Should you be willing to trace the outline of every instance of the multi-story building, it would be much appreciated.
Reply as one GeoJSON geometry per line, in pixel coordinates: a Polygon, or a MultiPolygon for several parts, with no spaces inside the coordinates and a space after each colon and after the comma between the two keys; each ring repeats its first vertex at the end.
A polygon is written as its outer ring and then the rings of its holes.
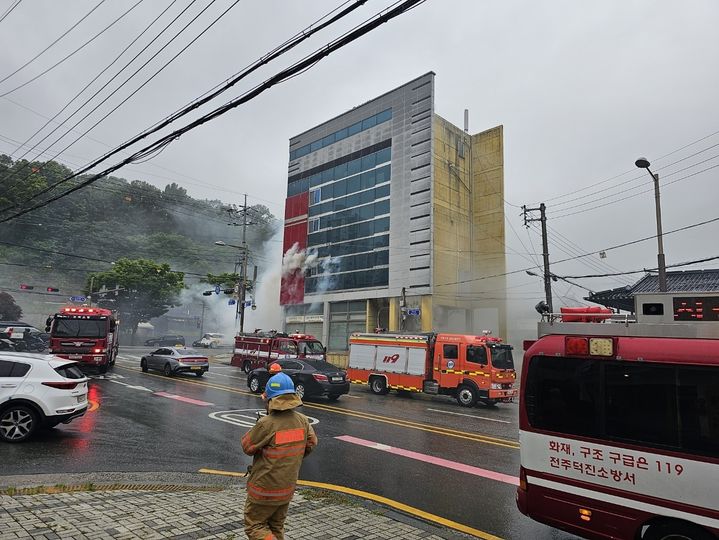
{"type": "Polygon", "coordinates": [[[285,328],[320,335],[330,351],[346,351],[348,334],[357,331],[373,331],[379,327],[392,331],[424,331],[437,330],[478,333],[489,329],[495,334],[505,334],[504,283],[503,134],[501,125],[472,136],[434,113],[434,73],[430,72],[291,139],[283,247],[286,254],[281,289],[285,328]]]}

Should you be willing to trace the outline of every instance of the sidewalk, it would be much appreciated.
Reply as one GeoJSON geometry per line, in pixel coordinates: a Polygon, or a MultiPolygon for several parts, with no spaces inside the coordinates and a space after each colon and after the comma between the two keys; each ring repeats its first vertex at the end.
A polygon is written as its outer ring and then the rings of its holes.
{"type": "MultiPolygon", "coordinates": [[[[33,539],[43,540],[66,539],[140,539],[147,540],[167,538],[186,539],[246,539],[243,528],[245,482],[191,474],[103,473],[71,475],[5,476],[0,479],[0,540],[33,539]],[[30,486],[47,486],[29,493],[30,486]]],[[[380,505],[340,494],[308,488],[300,488],[293,499],[285,529],[287,540],[381,539],[416,540],[465,539],[470,537],[404,515],[380,505]]]]}

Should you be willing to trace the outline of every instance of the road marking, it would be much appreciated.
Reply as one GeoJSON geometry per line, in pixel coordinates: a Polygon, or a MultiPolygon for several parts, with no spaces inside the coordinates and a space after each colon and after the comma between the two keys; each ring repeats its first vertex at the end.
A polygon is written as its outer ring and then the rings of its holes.
{"type": "Polygon", "coordinates": [[[117,384],[119,384],[131,389],[141,390],[142,391],[152,392],[154,391],[150,389],[143,386],[136,385],[132,385],[116,380],[112,380],[111,378],[110,382],[117,384]]]}
{"type": "Polygon", "coordinates": [[[519,485],[519,478],[513,476],[452,461],[404,449],[346,435],[335,437],[335,438],[342,441],[382,451],[427,463],[469,474],[517,486],[519,485]]]}
{"type": "Polygon", "coordinates": [[[478,419],[491,421],[508,424],[512,423],[509,421],[479,416],[461,413],[458,413],[449,411],[445,411],[431,408],[427,408],[428,411],[436,412],[446,414],[458,416],[468,417],[478,419]]]}
{"type": "MultiPolygon", "coordinates": [[[[207,373],[204,375],[212,378],[219,377],[224,377],[236,379],[241,380],[246,382],[246,377],[241,377],[232,375],[228,375],[220,373],[207,373]]],[[[213,366],[213,372],[215,368],[213,366]]]]}
{"type": "MultiPolygon", "coordinates": [[[[429,432],[451,437],[518,450],[520,444],[516,441],[467,432],[426,424],[367,413],[353,411],[339,407],[304,402],[303,406],[308,409],[318,409],[334,413],[388,424],[401,427],[429,432]]],[[[175,382],[219,390],[261,399],[260,395],[215,383],[207,382],[201,382],[187,378],[174,378],[175,382]]],[[[143,376],[155,377],[167,380],[164,376],[151,373],[144,373],[143,376]]],[[[128,368],[120,366],[120,369],[137,372],[141,371],[137,368],[128,368]]]]}
{"type": "MultiPolygon", "coordinates": [[[[258,413],[263,417],[266,413],[265,409],[244,409],[240,410],[234,410],[213,412],[208,415],[212,419],[247,428],[252,428],[259,418],[258,413]]],[[[317,418],[307,416],[307,417],[311,426],[319,423],[317,418]]]]}
{"type": "Polygon", "coordinates": [[[196,405],[203,406],[212,406],[215,404],[208,402],[198,400],[164,392],[155,392],[154,395],[168,398],[196,405]]]}
{"type": "MultiPolygon", "coordinates": [[[[311,487],[344,493],[376,502],[425,520],[466,533],[485,540],[502,540],[502,538],[474,528],[413,507],[392,499],[364,491],[333,484],[302,480],[298,480],[297,484],[302,486],[311,487]]],[[[245,473],[202,468],[198,470],[199,473],[237,477],[245,477],[245,473]]]]}

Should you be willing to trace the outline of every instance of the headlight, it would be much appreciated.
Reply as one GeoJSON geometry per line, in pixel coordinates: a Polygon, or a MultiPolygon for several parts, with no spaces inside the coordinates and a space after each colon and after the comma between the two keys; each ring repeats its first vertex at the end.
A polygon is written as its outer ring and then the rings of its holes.
{"type": "Polygon", "coordinates": [[[493,389],[498,390],[502,388],[502,387],[501,383],[491,383],[491,389],[493,389]]]}

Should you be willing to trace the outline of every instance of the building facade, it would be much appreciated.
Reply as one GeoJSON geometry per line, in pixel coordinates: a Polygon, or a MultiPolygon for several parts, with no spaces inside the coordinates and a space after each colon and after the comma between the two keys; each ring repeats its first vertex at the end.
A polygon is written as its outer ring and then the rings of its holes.
{"type": "Polygon", "coordinates": [[[285,328],[319,336],[331,351],[346,351],[349,333],[378,329],[413,332],[435,330],[476,333],[490,329],[496,336],[506,333],[505,296],[503,131],[501,125],[473,136],[434,113],[434,73],[430,72],[291,139],[283,247],[285,255],[281,292],[285,328]]]}

